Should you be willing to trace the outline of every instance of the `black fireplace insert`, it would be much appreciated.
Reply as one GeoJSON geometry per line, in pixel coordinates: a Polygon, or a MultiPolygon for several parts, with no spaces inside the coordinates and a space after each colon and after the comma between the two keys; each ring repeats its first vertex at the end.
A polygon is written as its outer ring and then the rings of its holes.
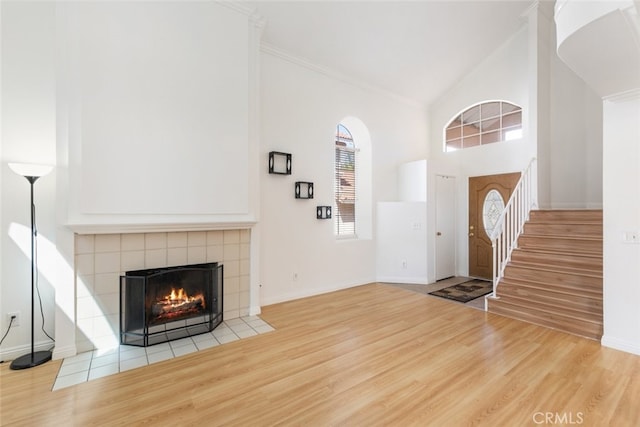
{"type": "Polygon", "coordinates": [[[144,347],[212,331],[223,321],[223,265],[218,263],[199,264],[131,271],[120,277],[120,343],[124,344],[144,347]]]}

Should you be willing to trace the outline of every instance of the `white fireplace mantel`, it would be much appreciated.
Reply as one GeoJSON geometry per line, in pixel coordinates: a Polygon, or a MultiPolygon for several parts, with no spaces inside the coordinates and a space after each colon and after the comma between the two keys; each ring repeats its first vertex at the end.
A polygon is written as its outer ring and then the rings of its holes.
{"type": "Polygon", "coordinates": [[[242,229],[251,229],[257,222],[253,217],[241,218],[235,216],[231,217],[216,218],[215,220],[187,221],[157,221],[149,220],[148,216],[144,222],[139,222],[131,221],[123,222],[111,221],[89,222],[69,222],[65,225],[77,234],[110,234],[133,233],[172,232],[200,231],[242,229]]]}

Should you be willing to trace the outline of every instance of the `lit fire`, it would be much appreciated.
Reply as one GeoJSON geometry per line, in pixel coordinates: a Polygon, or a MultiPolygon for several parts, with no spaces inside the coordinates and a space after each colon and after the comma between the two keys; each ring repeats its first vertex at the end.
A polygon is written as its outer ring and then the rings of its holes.
{"type": "Polygon", "coordinates": [[[172,288],[170,294],[162,298],[158,298],[151,308],[151,313],[153,317],[150,323],[172,320],[176,320],[194,315],[202,313],[206,306],[204,296],[201,292],[190,297],[183,288],[176,289],[172,288]]]}
{"type": "Polygon", "coordinates": [[[170,295],[165,296],[162,302],[163,305],[168,306],[175,308],[188,303],[197,302],[201,303],[202,308],[204,308],[204,297],[201,293],[191,297],[187,293],[183,288],[176,289],[172,287],[170,295]]]}

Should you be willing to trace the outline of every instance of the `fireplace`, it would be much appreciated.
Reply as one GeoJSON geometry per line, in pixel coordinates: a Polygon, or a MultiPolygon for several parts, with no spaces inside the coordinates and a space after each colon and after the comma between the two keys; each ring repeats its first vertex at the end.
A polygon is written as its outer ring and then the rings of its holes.
{"type": "Polygon", "coordinates": [[[144,270],[129,271],[120,279],[120,343],[124,344],[144,347],[212,331],[223,321],[223,265],[218,263],[208,263],[144,270]]]}

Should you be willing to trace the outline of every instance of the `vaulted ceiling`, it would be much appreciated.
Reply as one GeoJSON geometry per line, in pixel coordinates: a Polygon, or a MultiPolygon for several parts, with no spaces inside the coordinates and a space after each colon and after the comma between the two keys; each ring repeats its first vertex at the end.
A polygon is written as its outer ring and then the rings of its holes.
{"type": "Polygon", "coordinates": [[[531,6],[532,0],[472,1],[446,1],[424,0],[402,1],[267,1],[246,2],[267,22],[262,39],[265,43],[322,67],[331,69],[354,80],[384,90],[426,106],[430,104],[521,28],[525,23],[524,12],[531,6]]]}

